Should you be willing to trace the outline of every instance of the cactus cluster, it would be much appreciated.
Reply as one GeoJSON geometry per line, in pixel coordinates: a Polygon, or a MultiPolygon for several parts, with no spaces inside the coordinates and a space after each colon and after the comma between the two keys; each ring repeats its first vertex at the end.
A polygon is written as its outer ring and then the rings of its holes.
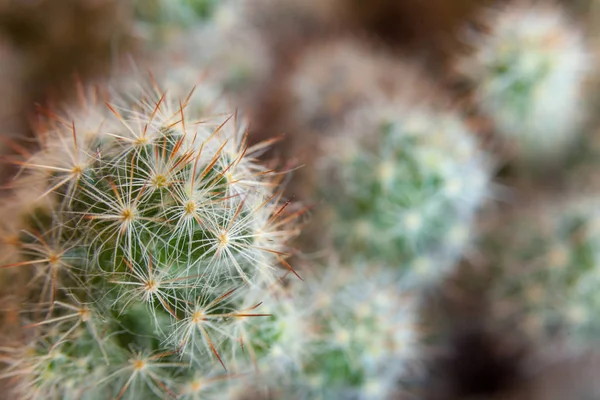
{"type": "MultiPolygon", "coordinates": [[[[99,85],[73,84],[79,104],[42,108],[33,123],[37,149],[13,143],[11,162],[20,168],[0,201],[0,365],[0,378],[15,399],[356,399],[425,398],[432,381],[428,345],[442,346],[435,323],[424,329],[430,296],[462,262],[485,258],[491,312],[480,320],[544,352],[559,340],[568,351],[593,348],[598,332],[598,214],[593,194],[584,199],[572,193],[565,202],[542,201],[539,209],[525,208],[518,195],[502,208],[499,225],[486,232],[487,201],[494,198],[495,165],[509,163],[499,175],[508,183],[530,166],[484,140],[486,133],[503,137],[523,159],[538,161],[567,153],[585,121],[583,87],[591,60],[582,35],[557,7],[515,2],[487,14],[484,31],[471,31],[472,54],[459,58],[458,67],[466,86],[445,85],[445,78],[369,41],[383,32],[344,31],[367,22],[333,20],[343,4],[285,0],[252,6],[229,0],[129,0],[151,75],[141,74],[144,62],[136,58],[134,71],[99,85]],[[274,140],[256,141],[247,116],[258,116],[260,128],[295,135],[285,160],[263,160],[274,140]],[[311,146],[310,158],[302,159],[298,146],[311,146]],[[312,204],[315,210],[309,222],[303,217],[312,204]],[[301,218],[309,234],[301,235],[301,218]]],[[[338,16],[352,19],[347,9],[338,16]]]]}

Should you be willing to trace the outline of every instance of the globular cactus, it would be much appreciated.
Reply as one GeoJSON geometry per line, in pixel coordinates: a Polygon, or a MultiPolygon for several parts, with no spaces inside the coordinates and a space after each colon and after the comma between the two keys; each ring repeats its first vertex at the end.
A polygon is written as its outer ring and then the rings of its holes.
{"type": "Polygon", "coordinates": [[[468,42],[473,47],[472,54],[459,60],[458,67],[460,74],[474,86],[474,99],[481,112],[491,119],[497,130],[515,149],[519,157],[537,161],[565,154],[579,133],[585,112],[583,88],[591,61],[582,34],[559,6],[512,2],[499,10],[490,11],[482,22],[487,28],[485,33],[474,33],[468,42]]]}
{"type": "MultiPolygon", "coordinates": [[[[415,294],[401,290],[393,272],[374,265],[339,265],[334,262],[317,274],[306,274],[304,282],[294,281],[286,290],[277,292],[278,301],[266,309],[273,316],[268,323],[258,323],[258,319],[245,321],[249,347],[261,354],[258,363],[257,373],[239,381],[239,388],[251,388],[269,398],[320,399],[385,399],[402,392],[402,381],[412,379],[412,374],[422,358],[416,309],[417,303],[415,294]]],[[[233,393],[245,393],[234,387],[233,393]]],[[[234,398],[245,398],[234,394],[234,398]]]]}
{"type": "Polygon", "coordinates": [[[489,167],[485,153],[479,149],[476,140],[468,126],[457,113],[424,102],[411,104],[398,100],[394,103],[375,103],[360,110],[339,130],[342,134],[329,138],[324,146],[326,158],[322,156],[319,187],[327,203],[326,208],[331,226],[334,244],[341,253],[343,259],[357,259],[376,260],[414,278],[416,282],[431,281],[443,277],[445,272],[457,261],[470,237],[470,224],[475,212],[488,193],[489,167]]]}
{"type": "Polygon", "coordinates": [[[285,260],[288,250],[287,241],[298,232],[294,222],[297,213],[288,212],[290,202],[283,202],[276,188],[283,176],[258,163],[254,157],[264,146],[248,147],[246,129],[236,114],[202,114],[187,107],[192,95],[179,97],[151,87],[139,94],[115,96],[105,106],[96,95],[62,117],[51,113],[36,129],[43,148],[18,163],[24,168],[13,184],[12,217],[1,220],[3,240],[14,249],[2,267],[3,279],[9,271],[16,272],[26,284],[14,287],[10,294],[17,298],[19,321],[25,327],[15,340],[2,346],[3,378],[11,378],[15,396],[26,399],[193,398],[226,380],[230,371],[228,358],[242,343],[237,329],[240,319],[269,319],[260,308],[260,293],[277,282],[280,263],[293,272],[285,260]],[[257,303],[248,304],[247,296],[252,293],[257,303]]]}
{"type": "Polygon", "coordinates": [[[600,328],[596,317],[600,304],[597,288],[600,277],[600,257],[598,244],[600,239],[600,222],[597,209],[598,203],[592,197],[553,204],[546,204],[537,210],[526,209],[526,213],[518,213],[506,223],[506,218],[501,223],[511,228],[495,229],[494,233],[483,241],[485,251],[496,274],[490,296],[492,310],[490,323],[494,330],[504,329],[509,330],[514,338],[519,338],[534,345],[536,351],[544,351],[544,346],[555,341],[564,342],[568,350],[581,350],[595,343],[600,328]]]}
{"type": "MultiPolygon", "coordinates": [[[[338,128],[353,111],[379,98],[382,92],[389,94],[397,89],[401,90],[407,88],[401,83],[412,79],[418,79],[415,72],[383,51],[373,48],[369,42],[347,39],[336,39],[310,46],[301,55],[290,76],[288,85],[293,106],[290,111],[293,124],[300,126],[304,133],[319,133],[338,128]],[[406,79],[399,80],[399,76],[406,79]]],[[[423,90],[430,90],[433,88],[425,86],[423,90]]]]}
{"type": "MultiPolygon", "coordinates": [[[[271,55],[259,36],[258,29],[247,21],[245,12],[248,7],[236,1],[225,0],[216,2],[209,0],[198,2],[210,9],[210,17],[202,18],[194,17],[187,25],[176,21],[165,22],[165,30],[170,27],[172,32],[164,32],[159,28],[155,33],[161,40],[147,42],[151,47],[148,55],[152,60],[153,70],[169,88],[182,92],[189,89],[189,82],[202,82],[204,89],[191,99],[193,107],[215,106],[209,101],[226,96],[236,103],[248,106],[250,93],[255,91],[263,80],[267,79],[271,65],[271,55]]],[[[187,1],[172,2],[161,0],[161,7],[172,7],[177,12],[189,16],[187,1]]],[[[227,110],[211,108],[212,113],[225,112],[227,110]]]]}
{"type": "Polygon", "coordinates": [[[196,24],[200,24],[208,22],[212,19],[219,2],[212,0],[176,0],[172,1],[158,0],[140,1],[142,0],[134,0],[131,4],[133,9],[133,13],[137,21],[138,29],[142,35],[152,40],[161,40],[178,30],[184,30],[196,24]]]}

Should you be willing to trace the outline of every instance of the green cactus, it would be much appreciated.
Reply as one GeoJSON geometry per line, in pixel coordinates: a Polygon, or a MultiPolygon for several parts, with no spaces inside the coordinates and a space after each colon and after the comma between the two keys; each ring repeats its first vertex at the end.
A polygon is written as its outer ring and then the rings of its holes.
{"type": "Polygon", "coordinates": [[[459,116],[449,111],[439,111],[429,105],[381,104],[376,103],[356,114],[341,131],[345,136],[335,136],[326,144],[321,176],[320,187],[330,209],[334,242],[344,259],[363,259],[377,260],[391,266],[396,266],[419,281],[438,279],[452,266],[463,251],[469,237],[469,226],[475,211],[484,199],[488,186],[489,170],[484,153],[480,151],[469,129],[459,116]]]}
{"type": "MultiPolygon", "coordinates": [[[[237,386],[249,388],[276,398],[320,399],[345,398],[384,399],[396,391],[399,380],[407,378],[409,369],[420,357],[419,335],[416,318],[416,302],[413,294],[401,290],[392,273],[375,265],[338,266],[334,261],[322,272],[307,275],[305,282],[294,282],[284,290],[279,290],[274,294],[277,298],[267,310],[273,317],[268,324],[255,320],[239,321],[244,324],[250,350],[258,355],[258,373],[238,382],[237,386]]],[[[233,386],[231,398],[241,399],[244,392],[233,386]]]]}
{"type": "MultiPolygon", "coordinates": [[[[189,89],[189,82],[201,82],[204,89],[192,97],[190,107],[211,107],[211,113],[227,112],[231,107],[225,103],[246,104],[247,96],[255,91],[263,79],[267,79],[268,73],[272,67],[271,54],[257,28],[247,20],[247,6],[241,2],[225,0],[203,0],[198,3],[210,4],[211,15],[207,20],[194,17],[187,23],[167,20],[163,25],[150,25],[148,35],[157,39],[143,41],[150,51],[148,56],[153,57],[153,71],[168,89],[183,93],[189,89]],[[228,100],[224,101],[223,93],[227,94],[228,100]],[[212,103],[218,98],[220,104],[212,103]]],[[[171,8],[189,17],[192,13],[185,10],[189,1],[179,0],[174,2],[159,0],[163,7],[171,8]]]]}
{"type": "Polygon", "coordinates": [[[289,213],[276,188],[281,177],[257,162],[253,157],[265,145],[248,146],[245,129],[237,115],[207,115],[188,108],[189,96],[178,98],[161,91],[147,90],[135,100],[113,100],[106,106],[94,100],[83,103],[80,109],[63,116],[53,115],[37,127],[42,148],[20,163],[24,169],[14,183],[11,214],[1,221],[4,244],[13,247],[1,272],[17,271],[28,284],[13,291],[21,303],[20,320],[26,327],[18,344],[3,346],[4,378],[15,378],[14,391],[20,398],[81,399],[193,397],[209,383],[222,384],[231,371],[228,357],[240,344],[237,329],[240,319],[269,319],[259,306],[261,294],[277,282],[280,262],[293,272],[285,260],[288,240],[298,232],[293,222],[297,213],[289,213]],[[246,297],[258,293],[256,304],[247,304],[246,297]]]}
{"type": "Polygon", "coordinates": [[[540,347],[553,340],[566,340],[569,347],[575,349],[594,344],[600,328],[595,317],[600,303],[600,299],[597,293],[597,285],[600,274],[600,256],[598,252],[600,236],[597,202],[592,199],[583,200],[543,206],[540,210],[527,210],[527,215],[517,214],[508,225],[511,230],[499,230],[483,241],[486,252],[493,263],[497,277],[490,293],[492,308],[492,322],[503,326],[514,334],[518,332],[526,339],[540,347]]]}
{"type": "Polygon", "coordinates": [[[181,27],[188,27],[194,24],[210,20],[214,15],[216,7],[220,1],[210,0],[148,0],[144,1],[134,0],[132,4],[133,6],[134,15],[139,23],[158,29],[175,29],[181,27]]]}
{"type": "Polygon", "coordinates": [[[474,96],[480,110],[492,120],[499,133],[506,137],[515,148],[518,155],[528,159],[539,160],[564,154],[577,137],[583,121],[585,103],[582,94],[590,63],[590,59],[582,35],[574,25],[569,22],[565,12],[557,6],[525,4],[521,5],[512,4],[489,14],[484,23],[488,26],[489,32],[474,35],[469,44],[474,47],[473,53],[459,61],[458,68],[461,74],[475,85],[474,96]]]}

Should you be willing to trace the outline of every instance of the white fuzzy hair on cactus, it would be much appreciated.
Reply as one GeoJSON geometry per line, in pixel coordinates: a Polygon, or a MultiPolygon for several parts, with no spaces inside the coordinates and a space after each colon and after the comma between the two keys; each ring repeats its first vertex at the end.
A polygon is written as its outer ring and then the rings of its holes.
{"type": "Polygon", "coordinates": [[[466,42],[473,47],[472,54],[460,59],[457,65],[460,73],[475,86],[474,94],[481,111],[491,119],[500,133],[511,140],[520,155],[535,159],[559,155],[566,152],[577,135],[585,116],[585,106],[583,95],[583,88],[592,60],[581,32],[569,18],[562,6],[530,2],[512,2],[497,10],[491,10],[482,18],[482,22],[487,28],[486,32],[480,33],[471,32],[466,42]]]}
{"type": "Polygon", "coordinates": [[[324,398],[386,399],[396,390],[399,378],[408,376],[408,372],[421,355],[416,313],[417,301],[413,293],[402,291],[394,280],[395,274],[376,265],[342,265],[332,260],[325,271],[306,272],[305,282],[295,281],[284,290],[273,293],[279,298],[267,309],[273,318],[265,323],[250,319],[242,322],[248,335],[247,346],[257,362],[257,372],[240,381],[232,387],[231,398],[240,399],[247,395],[244,388],[272,394],[277,398],[299,398],[303,399],[324,398]]]}
{"type": "Polygon", "coordinates": [[[0,222],[3,242],[18,241],[0,272],[19,271],[29,283],[13,293],[23,305],[19,317],[26,326],[24,336],[32,345],[20,350],[21,342],[2,348],[4,367],[0,377],[15,379],[14,390],[22,398],[86,398],[154,398],[195,396],[198,382],[226,383],[231,350],[239,345],[239,320],[269,317],[259,309],[261,302],[257,293],[266,293],[285,271],[296,273],[287,262],[288,240],[298,232],[295,220],[303,211],[293,212],[277,188],[284,175],[260,164],[256,158],[270,142],[249,145],[246,127],[236,113],[208,115],[206,109],[187,109],[194,92],[169,94],[152,82],[123,96],[100,97],[96,91],[82,97],[80,107],[61,116],[51,112],[36,128],[43,148],[17,162],[23,170],[14,182],[15,217],[0,222]],[[223,369],[220,375],[207,366],[217,364],[223,369]],[[252,293],[257,302],[248,305],[248,294],[252,293]]]}
{"type": "Polygon", "coordinates": [[[324,141],[325,155],[319,163],[321,170],[320,189],[328,202],[332,223],[334,242],[342,257],[384,261],[410,276],[405,281],[419,284],[441,280],[463,253],[470,239],[470,225],[476,212],[490,192],[490,161],[460,113],[423,101],[411,104],[403,98],[394,102],[382,101],[357,109],[338,134],[324,141]],[[410,265],[417,260],[430,260],[419,265],[432,267],[414,268],[410,265]]]}

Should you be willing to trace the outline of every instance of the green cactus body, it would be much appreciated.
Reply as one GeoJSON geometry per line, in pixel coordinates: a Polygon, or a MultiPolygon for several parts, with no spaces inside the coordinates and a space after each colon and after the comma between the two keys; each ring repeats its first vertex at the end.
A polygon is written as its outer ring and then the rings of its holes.
{"type": "Polygon", "coordinates": [[[540,345],[552,340],[566,339],[573,348],[593,343],[600,329],[595,318],[600,299],[597,293],[600,260],[598,250],[598,241],[600,237],[597,202],[589,199],[575,202],[544,207],[537,212],[533,212],[510,225],[511,229],[503,235],[496,233],[486,245],[490,255],[496,262],[498,278],[491,295],[494,320],[514,332],[515,328],[527,339],[540,345]]]}
{"type": "Polygon", "coordinates": [[[486,22],[489,26],[489,32],[475,37],[471,44],[474,48],[473,54],[459,61],[459,73],[476,85],[475,98],[482,112],[490,117],[499,132],[510,140],[520,155],[536,160],[565,153],[576,137],[581,125],[584,107],[582,92],[589,64],[589,58],[582,36],[576,27],[569,23],[565,14],[559,7],[525,5],[521,6],[510,5],[497,12],[491,12],[486,22]]]}
{"type": "Polygon", "coordinates": [[[189,27],[195,25],[209,22],[214,16],[218,3],[223,1],[207,0],[134,0],[133,5],[133,12],[135,17],[143,31],[150,33],[153,39],[159,39],[170,31],[189,27]]]}
{"type": "Polygon", "coordinates": [[[189,1],[179,0],[175,2],[160,0],[162,7],[171,7],[179,13],[192,17],[186,24],[176,19],[164,21],[164,25],[156,23],[148,25],[149,36],[157,36],[157,40],[147,40],[151,57],[153,52],[158,57],[153,57],[153,70],[165,86],[185,96],[189,90],[189,82],[200,82],[202,87],[190,100],[190,109],[210,109],[210,114],[227,113],[231,108],[228,103],[231,99],[237,104],[252,100],[246,97],[258,89],[263,80],[268,79],[268,73],[272,67],[271,54],[258,31],[246,18],[245,12],[248,7],[241,2],[225,0],[204,0],[195,2],[209,5],[210,18],[202,19],[187,11],[189,1]],[[228,101],[225,102],[223,93],[227,93],[228,101]]]}
{"type": "Polygon", "coordinates": [[[186,96],[180,99],[148,90],[136,101],[108,105],[84,104],[77,114],[53,118],[38,131],[43,147],[22,164],[24,171],[15,182],[14,201],[19,202],[12,217],[3,222],[3,239],[17,240],[17,252],[14,248],[1,271],[18,271],[30,281],[15,293],[23,303],[20,317],[29,346],[23,349],[4,346],[5,377],[18,378],[15,390],[22,398],[76,399],[194,397],[200,391],[225,380],[229,360],[225,357],[239,344],[235,329],[240,319],[267,319],[256,303],[247,306],[246,295],[263,291],[277,281],[279,262],[285,258],[288,239],[296,233],[293,219],[275,191],[280,177],[256,162],[252,155],[264,146],[248,147],[243,125],[233,115],[203,115],[187,108],[186,96]]]}
{"type": "Polygon", "coordinates": [[[483,200],[487,190],[488,170],[483,152],[479,151],[470,131],[457,115],[424,107],[409,107],[399,105],[395,107],[368,107],[351,120],[342,131],[347,135],[333,138],[327,143],[325,154],[331,156],[323,161],[325,180],[321,180],[321,191],[329,204],[335,245],[346,259],[365,258],[397,266],[418,280],[428,280],[441,276],[457,260],[469,238],[469,226],[474,212],[483,200]]]}
{"type": "MultiPolygon", "coordinates": [[[[373,265],[366,267],[343,268],[334,264],[323,274],[307,276],[305,281],[297,285],[293,283],[284,291],[277,294],[278,302],[272,302],[268,311],[272,316],[269,323],[259,324],[257,320],[239,321],[246,324],[250,347],[257,348],[262,352],[258,366],[259,373],[239,382],[239,386],[247,388],[254,387],[257,392],[268,393],[272,398],[327,399],[343,399],[348,398],[381,399],[387,398],[398,389],[398,380],[408,377],[408,370],[419,357],[418,330],[416,323],[416,303],[413,295],[399,290],[392,274],[373,265]]],[[[232,398],[244,398],[234,394],[232,398]]]]}

